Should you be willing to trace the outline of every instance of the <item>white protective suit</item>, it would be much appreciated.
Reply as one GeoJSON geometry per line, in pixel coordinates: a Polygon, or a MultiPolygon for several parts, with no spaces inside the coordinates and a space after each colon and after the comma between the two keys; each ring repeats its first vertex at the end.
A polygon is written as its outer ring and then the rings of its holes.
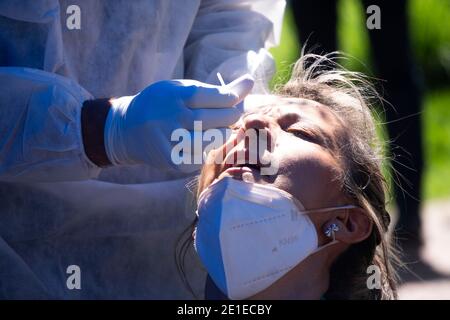
{"type": "MultiPolygon", "coordinates": [[[[218,71],[227,83],[245,73],[252,73],[257,80],[255,91],[262,91],[273,71],[273,61],[266,50],[278,42],[285,3],[280,0],[182,0],[120,0],[110,1],[44,0],[23,0],[19,1],[0,1],[0,292],[0,298],[192,298],[178,274],[174,257],[174,250],[178,237],[193,219],[186,183],[193,179],[174,172],[160,172],[145,166],[113,167],[102,170],[89,161],[84,152],[80,131],[80,110],[85,99],[135,94],[155,81],[174,78],[189,78],[216,84],[218,71]],[[80,7],[80,29],[67,29],[67,8],[74,4],[80,7]],[[71,265],[79,266],[81,289],[69,289],[66,282],[77,283],[66,270],[71,265]]],[[[188,260],[189,279],[198,295],[202,297],[205,275],[194,254],[188,260]]]]}

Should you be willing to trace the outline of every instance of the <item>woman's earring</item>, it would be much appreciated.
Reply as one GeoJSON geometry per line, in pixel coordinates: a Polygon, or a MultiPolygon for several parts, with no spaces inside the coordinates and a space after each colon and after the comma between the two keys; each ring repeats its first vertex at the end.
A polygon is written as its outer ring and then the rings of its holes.
{"type": "Polygon", "coordinates": [[[339,231],[339,226],[335,223],[331,223],[326,229],[324,233],[328,238],[332,238],[334,242],[335,238],[335,232],[339,231]]]}

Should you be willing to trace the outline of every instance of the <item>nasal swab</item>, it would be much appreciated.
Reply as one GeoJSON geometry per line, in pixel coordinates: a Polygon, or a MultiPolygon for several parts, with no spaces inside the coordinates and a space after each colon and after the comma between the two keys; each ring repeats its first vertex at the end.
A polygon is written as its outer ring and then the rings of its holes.
{"type": "Polygon", "coordinates": [[[220,73],[221,72],[217,72],[217,76],[221,85],[224,86],[226,85],[220,73]]]}

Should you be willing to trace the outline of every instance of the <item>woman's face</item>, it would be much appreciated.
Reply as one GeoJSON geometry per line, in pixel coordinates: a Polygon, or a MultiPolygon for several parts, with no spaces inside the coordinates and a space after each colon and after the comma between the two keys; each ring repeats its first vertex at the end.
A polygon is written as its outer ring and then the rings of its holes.
{"type": "MultiPolygon", "coordinates": [[[[271,185],[288,192],[298,199],[307,210],[348,204],[348,199],[344,196],[340,183],[337,179],[341,170],[339,147],[345,133],[343,123],[327,107],[313,101],[305,99],[274,97],[275,103],[259,108],[256,112],[244,115],[236,125],[235,132],[223,146],[210,152],[207,161],[203,168],[199,183],[199,193],[215,180],[228,176],[241,180],[243,175],[257,183],[271,185]],[[242,138],[244,130],[259,129],[266,130],[270,145],[268,149],[271,158],[277,165],[277,172],[272,175],[261,175],[259,165],[230,164],[229,158],[233,159],[235,154],[244,153],[248,159],[249,139],[242,138]]],[[[311,213],[310,217],[318,230],[326,219],[319,214],[311,213]]],[[[328,240],[319,232],[319,245],[328,240]]]]}

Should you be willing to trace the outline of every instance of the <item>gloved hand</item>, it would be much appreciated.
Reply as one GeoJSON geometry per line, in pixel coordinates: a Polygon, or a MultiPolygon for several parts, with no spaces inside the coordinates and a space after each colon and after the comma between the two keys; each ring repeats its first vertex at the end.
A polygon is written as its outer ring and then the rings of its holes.
{"type": "Polygon", "coordinates": [[[211,85],[192,80],[179,80],[161,81],[151,85],[135,96],[128,96],[112,100],[112,106],[106,121],[104,135],[106,152],[110,161],[116,165],[146,164],[155,168],[164,169],[172,168],[185,172],[191,172],[199,169],[200,165],[175,165],[171,158],[171,150],[178,141],[171,141],[171,136],[173,131],[180,128],[188,129],[193,135],[194,121],[202,121],[202,130],[213,128],[223,128],[235,123],[239,118],[242,112],[234,106],[241,102],[252,89],[254,82],[251,76],[245,75],[224,86],[211,85]]]}

